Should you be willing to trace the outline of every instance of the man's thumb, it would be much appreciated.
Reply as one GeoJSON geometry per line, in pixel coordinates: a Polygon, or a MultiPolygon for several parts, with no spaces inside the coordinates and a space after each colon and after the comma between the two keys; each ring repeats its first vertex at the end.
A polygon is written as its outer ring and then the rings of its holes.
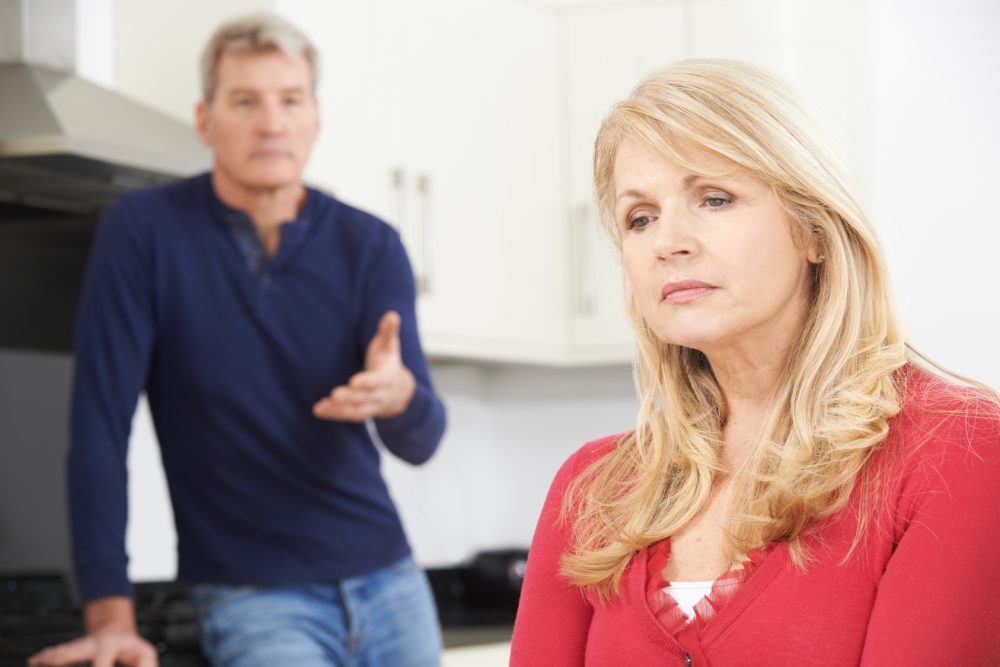
{"type": "Polygon", "coordinates": [[[394,311],[387,311],[382,317],[373,343],[379,348],[383,350],[389,350],[398,345],[398,339],[401,323],[401,319],[398,313],[394,311]]]}

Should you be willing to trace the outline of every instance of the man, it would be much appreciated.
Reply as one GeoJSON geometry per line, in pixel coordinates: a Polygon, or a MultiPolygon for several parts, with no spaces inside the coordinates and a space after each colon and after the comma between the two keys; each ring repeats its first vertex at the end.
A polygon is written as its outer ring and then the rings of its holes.
{"type": "Polygon", "coordinates": [[[427,579],[412,560],[402,526],[379,472],[379,457],[365,424],[371,419],[387,449],[415,465],[431,457],[444,431],[444,407],[433,391],[416,332],[413,276],[398,235],[383,222],[301,184],[300,176],[319,129],[315,51],[301,32],[280,19],[262,14],[225,25],[211,39],[202,58],[203,99],[197,106],[197,130],[214,155],[212,173],[126,196],[108,211],[93,248],[78,319],[69,477],[76,575],[85,607],[86,637],[38,653],[29,664],[53,665],[92,660],[95,667],[156,665],[155,649],[138,636],[127,577],[124,538],[127,508],[125,458],[130,421],[139,392],[146,390],[158,435],[177,525],[180,578],[191,582],[206,654],[215,665],[437,665],[441,641],[427,579]]]}

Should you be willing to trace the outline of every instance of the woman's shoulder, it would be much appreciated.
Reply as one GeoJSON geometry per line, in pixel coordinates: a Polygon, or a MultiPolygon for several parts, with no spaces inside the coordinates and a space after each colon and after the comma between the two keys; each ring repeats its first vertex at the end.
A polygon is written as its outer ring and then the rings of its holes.
{"type": "Polygon", "coordinates": [[[604,456],[617,448],[623,439],[631,433],[625,432],[600,437],[587,442],[583,445],[573,454],[571,458],[577,458],[587,463],[590,463],[604,456]]]}
{"type": "Polygon", "coordinates": [[[1000,404],[992,391],[984,387],[957,384],[923,369],[914,368],[907,371],[900,385],[901,410],[891,423],[886,462],[896,469],[894,475],[912,482],[920,480],[920,486],[959,483],[962,478],[973,479],[982,474],[1000,474],[1000,404]]]}
{"type": "Polygon", "coordinates": [[[587,442],[570,455],[562,464],[556,474],[550,487],[549,502],[560,502],[566,490],[578,476],[586,470],[595,462],[609,454],[617,448],[623,437],[629,433],[619,433],[598,438],[587,442]]]}
{"type": "Polygon", "coordinates": [[[890,422],[890,431],[885,446],[873,454],[871,471],[876,502],[872,507],[891,522],[884,525],[880,520],[871,525],[877,539],[891,538],[891,550],[895,550],[907,534],[909,554],[935,552],[969,553],[980,547],[968,544],[969,540],[994,540],[1000,525],[994,509],[1000,498],[1000,412],[995,395],[987,388],[957,384],[927,371],[911,370],[900,387],[901,410],[890,422]],[[882,532],[887,524],[891,532],[882,532]]]}
{"type": "Polygon", "coordinates": [[[904,437],[908,449],[916,443],[964,443],[974,448],[982,444],[992,447],[1000,443],[1000,404],[995,393],[987,387],[957,384],[926,370],[913,367],[907,370],[900,381],[901,408],[896,420],[896,427],[904,437]]]}
{"type": "Polygon", "coordinates": [[[565,471],[574,477],[593,463],[609,454],[617,448],[623,439],[629,433],[620,433],[601,437],[587,442],[567,458],[562,467],[561,472],[565,471]]]}

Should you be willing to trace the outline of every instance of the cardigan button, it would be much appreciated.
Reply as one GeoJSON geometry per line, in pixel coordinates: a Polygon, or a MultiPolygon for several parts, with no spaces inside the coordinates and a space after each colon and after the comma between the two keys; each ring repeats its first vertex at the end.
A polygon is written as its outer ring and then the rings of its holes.
{"type": "Polygon", "coordinates": [[[689,653],[685,652],[684,654],[683,652],[684,663],[685,661],[685,667],[692,667],[693,662],[691,657],[689,653]]]}

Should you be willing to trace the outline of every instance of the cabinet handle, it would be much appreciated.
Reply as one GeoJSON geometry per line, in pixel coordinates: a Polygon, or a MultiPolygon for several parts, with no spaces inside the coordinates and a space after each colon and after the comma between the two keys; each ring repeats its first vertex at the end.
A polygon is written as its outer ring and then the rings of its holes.
{"type": "Polygon", "coordinates": [[[419,239],[421,263],[417,273],[417,288],[419,294],[430,294],[432,287],[432,249],[431,245],[433,213],[432,208],[432,196],[431,179],[429,173],[418,174],[416,187],[420,201],[419,239]]]}
{"type": "Polygon", "coordinates": [[[590,270],[590,260],[591,256],[589,239],[593,229],[592,206],[588,204],[581,204],[576,207],[573,217],[572,234],[574,242],[573,261],[575,281],[575,309],[578,316],[588,317],[593,315],[595,310],[595,295],[596,289],[594,272],[590,270]]]}
{"type": "Polygon", "coordinates": [[[395,212],[394,219],[390,222],[398,232],[402,233],[406,211],[405,205],[406,201],[405,192],[405,170],[401,167],[396,167],[390,173],[390,184],[392,203],[395,212]]]}

